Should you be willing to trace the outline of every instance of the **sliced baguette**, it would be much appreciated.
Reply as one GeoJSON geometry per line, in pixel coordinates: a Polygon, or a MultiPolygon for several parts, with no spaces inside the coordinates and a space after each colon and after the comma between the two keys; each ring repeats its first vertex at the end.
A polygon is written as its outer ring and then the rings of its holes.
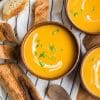
{"type": "Polygon", "coordinates": [[[0,59],[5,59],[12,60],[16,60],[17,56],[16,58],[16,52],[17,52],[16,48],[11,46],[5,45],[0,45],[0,59]]]}
{"type": "MultiPolygon", "coordinates": [[[[35,24],[43,22],[48,20],[49,12],[49,0],[36,0],[35,9],[35,24]]],[[[34,7],[33,8],[34,10],[34,7]]]]}
{"type": "Polygon", "coordinates": [[[0,23],[0,41],[6,41],[15,42],[16,44],[17,41],[14,30],[12,28],[9,24],[5,23],[0,23]]]}
{"type": "Polygon", "coordinates": [[[32,83],[29,79],[20,68],[17,64],[3,64],[5,65],[0,65],[0,84],[7,92],[11,98],[11,100],[42,100],[40,95],[33,84],[32,83]]]}
{"type": "MultiPolygon", "coordinates": [[[[16,80],[15,76],[13,74],[11,68],[10,70],[10,65],[6,64],[8,65],[0,65],[0,84],[6,91],[10,96],[11,98],[11,100],[27,100],[25,94],[25,93],[22,88],[19,84],[18,80],[16,80]]],[[[14,65],[13,67],[15,67],[14,65]]]]}
{"type": "Polygon", "coordinates": [[[25,7],[27,4],[29,0],[9,0],[4,4],[3,11],[3,19],[8,19],[16,15],[22,11],[25,7]]]}
{"type": "Polygon", "coordinates": [[[0,59],[15,60],[16,60],[17,56],[16,58],[17,52],[17,46],[16,48],[17,44],[17,41],[14,30],[13,30],[9,24],[5,23],[0,23],[0,43],[1,41],[0,48],[0,59]]]}

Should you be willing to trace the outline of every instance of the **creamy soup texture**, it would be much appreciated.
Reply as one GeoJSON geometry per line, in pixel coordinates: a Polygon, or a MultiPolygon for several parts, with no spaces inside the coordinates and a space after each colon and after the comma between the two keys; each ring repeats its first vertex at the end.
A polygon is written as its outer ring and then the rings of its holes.
{"type": "Polygon", "coordinates": [[[24,54],[24,58],[27,66],[32,72],[38,76],[43,78],[47,78],[51,79],[52,78],[56,78],[62,75],[71,69],[76,60],[75,58],[77,53],[77,47],[74,39],[70,34],[70,33],[63,28],[59,26],[55,25],[45,25],[41,26],[32,31],[31,33],[26,40],[24,46],[24,51],[23,49],[24,54]]]}
{"type": "Polygon", "coordinates": [[[91,93],[98,97],[100,97],[100,47],[98,48],[97,48],[90,53],[88,55],[85,59],[82,66],[82,75],[83,81],[85,85],[91,93]]]}
{"type": "Polygon", "coordinates": [[[94,34],[100,32],[100,0],[68,0],[68,4],[67,9],[68,11],[68,15],[73,24],[78,28],[86,32],[88,32],[94,34]]]}

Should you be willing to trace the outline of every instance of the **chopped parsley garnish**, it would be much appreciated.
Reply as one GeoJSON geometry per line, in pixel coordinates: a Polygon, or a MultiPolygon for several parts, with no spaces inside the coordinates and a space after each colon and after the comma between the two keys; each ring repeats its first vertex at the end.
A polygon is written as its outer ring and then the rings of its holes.
{"type": "Polygon", "coordinates": [[[41,61],[39,63],[41,67],[44,67],[45,66],[45,62],[41,61]]]}
{"type": "Polygon", "coordinates": [[[35,50],[35,56],[37,56],[37,52],[35,50]]]}
{"type": "Polygon", "coordinates": [[[76,16],[78,15],[78,12],[74,12],[73,15],[76,16]]]}
{"type": "Polygon", "coordinates": [[[52,35],[56,35],[57,33],[58,31],[59,33],[59,29],[57,29],[53,31],[52,34],[52,35]]]}
{"type": "Polygon", "coordinates": [[[38,43],[41,41],[38,39],[37,42],[38,43]]]}
{"type": "Polygon", "coordinates": [[[36,46],[36,48],[41,47],[42,49],[43,45],[40,43],[39,42],[36,46]]]}
{"type": "Polygon", "coordinates": [[[47,56],[46,52],[42,52],[42,54],[41,52],[39,57],[41,57],[45,58],[47,56]]]}
{"type": "Polygon", "coordinates": [[[37,49],[39,46],[39,44],[37,44],[36,47],[37,49]]]}
{"type": "Polygon", "coordinates": [[[56,47],[54,45],[50,45],[49,47],[51,52],[55,52],[56,51],[56,47]]]}
{"type": "Polygon", "coordinates": [[[95,7],[93,5],[92,11],[94,12],[95,11],[95,7]]]}
{"type": "Polygon", "coordinates": [[[83,12],[83,9],[82,9],[79,11],[83,12]]]}
{"type": "Polygon", "coordinates": [[[39,39],[37,39],[37,43],[36,48],[41,47],[42,47],[42,44],[41,44],[39,39]]]}

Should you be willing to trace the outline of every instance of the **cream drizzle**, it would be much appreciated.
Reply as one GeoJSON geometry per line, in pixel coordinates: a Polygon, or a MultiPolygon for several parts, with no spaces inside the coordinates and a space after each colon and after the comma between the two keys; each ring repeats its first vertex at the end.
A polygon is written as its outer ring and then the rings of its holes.
{"type": "Polygon", "coordinates": [[[93,66],[94,74],[94,79],[95,77],[94,83],[96,87],[100,89],[100,83],[98,73],[100,66],[100,61],[99,61],[93,66]]]}
{"type": "MultiPolygon", "coordinates": [[[[93,22],[99,22],[100,20],[100,19],[92,19],[90,15],[88,13],[85,18],[86,19],[88,20],[86,21],[93,22]]],[[[82,3],[81,8],[84,12],[85,8],[86,2],[88,0],[83,0],[82,3]]]]}
{"type": "Polygon", "coordinates": [[[82,4],[81,9],[84,10],[86,2],[86,0],[83,0],[82,4]]]}
{"type": "MultiPolygon", "coordinates": [[[[36,55],[35,55],[37,43],[36,41],[38,37],[38,33],[35,33],[33,37],[32,46],[32,51],[34,58],[35,63],[40,66],[39,61],[36,55]]],[[[62,65],[62,61],[61,60],[59,61],[55,64],[51,65],[50,64],[46,64],[42,67],[48,69],[50,70],[48,71],[52,71],[57,69],[61,67],[62,65]]]]}

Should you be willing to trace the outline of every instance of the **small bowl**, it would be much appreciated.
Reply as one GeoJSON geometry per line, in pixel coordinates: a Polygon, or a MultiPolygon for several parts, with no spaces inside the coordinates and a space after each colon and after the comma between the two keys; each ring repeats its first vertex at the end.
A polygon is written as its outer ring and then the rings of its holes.
{"type": "Polygon", "coordinates": [[[88,35],[94,35],[92,36],[99,35],[100,35],[100,32],[88,32],[81,29],[75,25],[68,14],[68,1],[70,0],[64,0],[64,4],[65,12],[66,16],[71,24],[77,29],[88,35]]]}
{"type": "Polygon", "coordinates": [[[20,49],[21,53],[21,56],[22,60],[25,65],[25,66],[29,72],[30,72],[34,75],[42,79],[49,80],[54,80],[62,77],[66,74],[69,75],[76,67],[79,61],[80,53],[80,47],[78,41],[72,32],[67,28],[61,24],[56,22],[51,22],[47,21],[49,22],[45,22],[37,24],[26,34],[22,42],[21,47],[21,51],[20,49]],[[63,28],[68,32],[70,33],[70,34],[73,38],[75,40],[77,49],[76,60],[71,69],[68,71],[64,73],[62,73],[64,74],[58,77],[50,78],[46,78],[39,76],[30,70],[27,65],[25,61],[24,54],[23,55],[23,50],[24,44],[26,40],[31,33],[32,31],[41,26],[45,26],[43,25],[55,25],[59,26],[63,28]]]}
{"type": "Polygon", "coordinates": [[[100,99],[100,97],[98,97],[91,92],[86,85],[85,86],[84,80],[82,76],[82,70],[84,69],[82,69],[84,61],[89,54],[94,50],[98,48],[100,48],[100,45],[97,45],[93,47],[84,55],[81,65],[80,72],[81,83],[84,89],[92,96],[98,99],[100,99]]]}

